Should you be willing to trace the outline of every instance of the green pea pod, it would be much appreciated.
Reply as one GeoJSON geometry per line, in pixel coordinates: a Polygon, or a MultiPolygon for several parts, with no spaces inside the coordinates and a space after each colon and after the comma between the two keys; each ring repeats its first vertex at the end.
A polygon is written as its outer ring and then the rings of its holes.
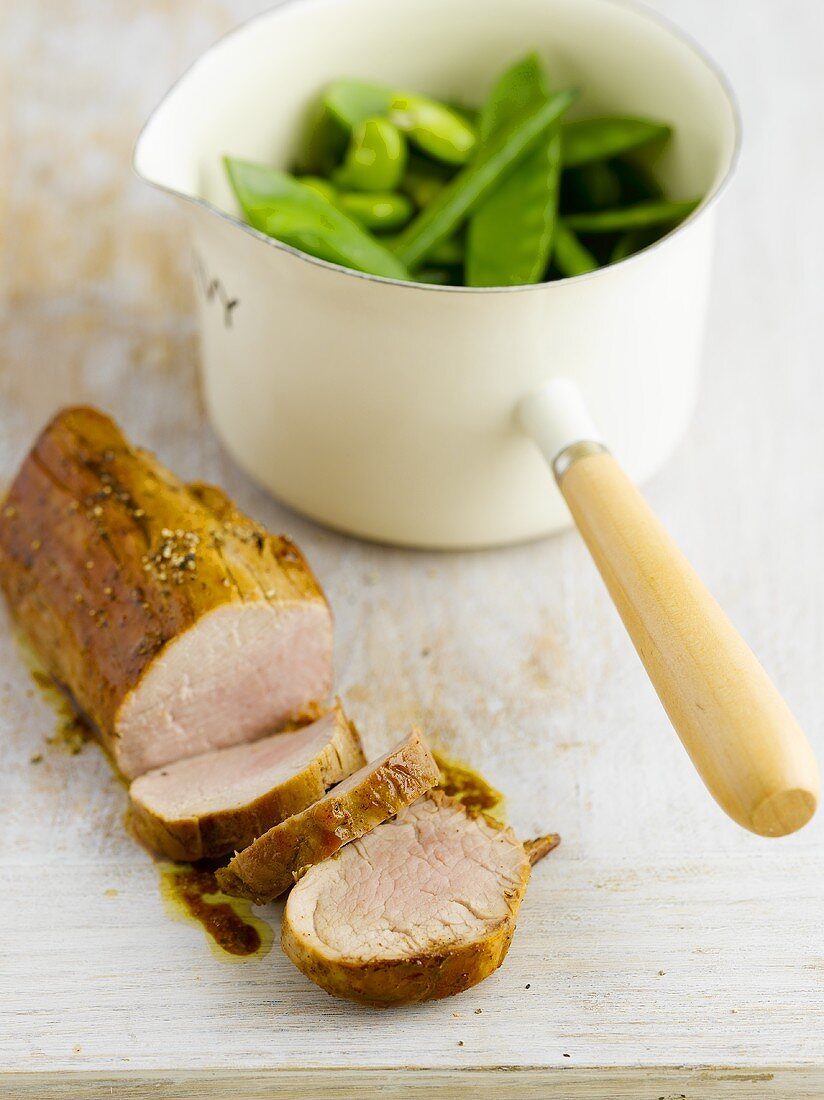
{"type": "Polygon", "coordinates": [[[469,106],[462,101],[452,100],[448,100],[443,103],[447,107],[465,121],[472,129],[477,131],[480,113],[476,108],[469,106]]]}
{"type": "Polygon", "coordinates": [[[340,192],[326,179],[310,176],[296,177],[302,185],[309,188],[334,205],[367,229],[382,230],[399,229],[408,222],[414,211],[413,203],[406,195],[395,192],[340,192]]]}
{"type": "Polygon", "coordinates": [[[358,123],[354,128],[342,167],[332,173],[333,180],[340,188],[363,191],[392,191],[397,187],[404,172],[407,152],[405,138],[395,125],[383,118],[373,117],[358,123]]]}
{"type": "Polygon", "coordinates": [[[460,236],[455,235],[440,242],[428,255],[427,261],[436,267],[441,266],[457,266],[463,263],[465,258],[465,245],[460,236]]]}
{"type": "Polygon", "coordinates": [[[610,254],[609,263],[614,264],[644,249],[659,239],[662,234],[659,226],[642,229],[629,230],[619,236],[610,254]]]}
{"type": "Polygon", "coordinates": [[[534,108],[538,102],[543,103],[547,96],[540,91],[545,87],[546,79],[542,64],[537,54],[532,53],[503,73],[490,91],[479,117],[478,128],[480,142],[486,142],[513,119],[534,108]]]}
{"type": "Polygon", "coordinates": [[[348,215],[367,229],[376,230],[388,230],[399,229],[409,221],[414,211],[412,201],[405,195],[394,192],[380,193],[344,192],[337,196],[336,205],[348,215]]]}
{"type": "Polygon", "coordinates": [[[435,285],[460,285],[460,280],[456,280],[455,276],[453,272],[445,268],[435,267],[437,268],[425,268],[413,276],[413,280],[419,283],[435,285]]]}
{"type": "Polygon", "coordinates": [[[225,157],[224,162],[231,185],[248,222],[256,229],[310,255],[360,271],[390,278],[407,280],[411,277],[402,262],[354,221],[316,192],[300,183],[294,177],[266,166],[225,157]]]}
{"type": "Polygon", "coordinates": [[[399,229],[408,222],[414,211],[413,204],[407,196],[396,192],[340,192],[326,179],[310,176],[296,177],[302,185],[309,188],[334,205],[367,229],[382,230],[399,229]]]}
{"type": "Polygon", "coordinates": [[[347,78],[339,78],[331,83],[324,92],[323,105],[344,126],[351,130],[359,123],[370,117],[387,115],[393,92],[390,88],[382,84],[347,78]]]}
{"type": "Polygon", "coordinates": [[[569,215],[566,219],[567,226],[577,232],[598,233],[620,232],[625,230],[679,222],[693,212],[699,204],[700,199],[684,201],[656,200],[616,209],[569,215]]]}
{"type": "Polygon", "coordinates": [[[422,208],[428,205],[443,188],[445,182],[431,177],[427,178],[416,173],[407,173],[400,185],[402,190],[411,198],[417,207],[422,208]]]}
{"type": "Polygon", "coordinates": [[[599,265],[597,260],[579,240],[573,231],[569,229],[564,219],[559,219],[554,235],[552,257],[555,266],[564,277],[571,277],[597,270],[599,265]]]}
{"type": "Polygon", "coordinates": [[[541,281],[547,268],[557,216],[561,147],[557,132],[549,137],[544,146],[529,154],[471,217],[467,239],[466,284],[470,286],[506,286],[531,284],[541,281]]]}
{"type": "Polygon", "coordinates": [[[476,157],[457,174],[417,216],[398,237],[394,247],[395,254],[410,269],[420,265],[432,248],[454,233],[468,215],[506,176],[520,159],[537,145],[574,99],[574,93],[566,91],[555,94],[545,103],[520,115],[504,126],[480,148],[476,157]]]}
{"type": "MultiPolygon", "coordinates": [[[[561,162],[561,144],[557,123],[537,147],[527,155],[475,210],[470,217],[467,239],[466,284],[470,286],[502,286],[534,283],[542,280],[548,264],[557,213],[561,162]]],[[[533,108],[547,102],[549,95],[545,72],[537,56],[531,55],[504,73],[492,90],[481,116],[481,129],[484,143],[494,140],[495,135],[525,106],[533,108]]]]}
{"type": "Polygon", "coordinates": [[[564,208],[566,212],[580,212],[613,208],[622,204],[623,199],[621,183],[618,176],[613,170],[610,163],[603,161],[598,161],[565,170],[563,184],[564,208]]]}
{"type": "Polygon", "coordinates": [[[298,167],[301,172],[327,176],[340,162],[347,147],[349,132],[322,106],[310,125],[306,142],[298,158],[298,167]]]}
{"type": "Polygon", "coordinates": [[[663,189],[651,172],[644,166],[626,157],[618,157],[608,162],[609,166],[619,182],[621,189],[621,200],[610,205],[628,205],[653,199],[660,199],[664,197],[663,189]]]}
{"type": "Polygon", "coordinates": [[[354,127],[368,118],[387,114],[392,93],[390,88],[379,84],[346,78],[342,78],[332,82],[324,91],[319,110],[309,132],[308,140],[300,160],[302,167],[308,172],[325,175],[330,173],[344,155],[351,132],[354,127]]]}
{"type": "Polygon", "coordinates": [[[415,154],[409,154],[406,171],[400,184],[401,190],[408,195],[420,209],[430,203],[449,179],[452,170],[445,165],[437,163],[415,154]]]}
{"type": "Polygon", "coordinates": [[[391,100],[389,117],[396,126],[407,135],[409,141],[435,159],[451,164],[460,165],[466,163],[476,145],[477,137],[474,129],[465,117],[444,105],[427,97],[406,93],[396,93],[391,100]]]}
{"type": "Polygon", "coordinates": [[[589,119],[567,123],[562,126],[563,162],[565,167],[572,167],[610,158],[659,140],[664,141],[671,133],[671,126],[645,119],[628,117],[606,117],[589,119]]]}
{"type": "Polygon", "coordinates": [[[330,203],[337,204],[338,197],[338,193],[336,189],[327,179],[320,177],[308,175],[304,175],[296,177],[299,183],[315,192],[330,203]]]}

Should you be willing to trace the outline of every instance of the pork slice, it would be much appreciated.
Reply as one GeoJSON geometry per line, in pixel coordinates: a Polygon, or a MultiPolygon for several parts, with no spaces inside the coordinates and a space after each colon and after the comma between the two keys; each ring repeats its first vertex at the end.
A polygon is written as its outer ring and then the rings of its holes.
{"type": "Polygon", "coordinates": [[[0,511],[0,581],[13,614],[47,668],[99,732],[119,768],[129,779],[178,759],[253,740],[282,727],[313,703],[327,699],[332,681],[332,621],[324,596],[302,555],[288,539],[272,536],[237,510],[219,489],[185,485],[146,452],[131,446],[111,419],[93,408],[73,408],[59,413],[43,431],[21,468],[0,511]]]}
{"type": "Polygon", "coordinates": [[[524,849],[510,829],[483,815],[471,815],[460,803],[434,791],[344,849],[338,857],[311,868],[288,895],[282,927],[282,945],[286,954],[307,977],[335,996],[377,1006],[399,1005],[444,997],[464,991],[496,971],[507,954],[530,873],[530,864],[524,849]]]}
{"type": "Polygon", "coordinates": [[[345,845],[362,836],[413,802],[438,782],[439,770],[430,750],[420,733],[415,731],[384,756],[360,769],[315,803],[267,831],[217,872],[218,882],[225,893],[250,899],[260,905],[284,893],[309,868],[337,852],[345,845]]]}
{"type": "Polygon", "coordinates": [[[553,833],[551,834],[546,834],[527,840],[523,842],[524,849],[531,866],[533,866],[539,862],[558,847],[561,839],[558,834],[553,833]]]}
{"type": "Polygon", "coordinates": [[[293,732],[278,733],[256,741],[187,758],[149,772],[133,781],[130,788],[129,824],[142,843],[177,861],[221,856],[246,846],[268,829],[319,799],[331,786],[346,778],[366,762],[357,730],[339,705],[315,722],[293,732]]]}

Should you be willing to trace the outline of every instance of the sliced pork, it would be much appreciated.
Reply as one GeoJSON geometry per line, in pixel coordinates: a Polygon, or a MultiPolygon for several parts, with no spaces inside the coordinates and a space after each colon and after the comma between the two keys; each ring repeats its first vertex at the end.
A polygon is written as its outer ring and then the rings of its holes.
{"type": "Polygon", "coordinates": [[[439,769],[422,735],[415,732],[382,757],[362,768],[308,808],[275,826],[234,857],[227,866],[216,873],[222,891],[262,904],[282,894],[309,868],[339,851],[343,846],[367,833],[413,802],[438,783],[439,769]]]}
{"type": "Polygon", "coordinates": [[[288,897],[282,927],[282,946],[287,955],[304,974],[332,995],[376,1006],[398,1005],[451,996],[476,984],[500,966],[508,950],[530,873],[529,858],[511,830],[482,815],[474,815],[440,792],[432,792],[341,851],[338,858],[315,865],[299,881],[288,897]]]}
{"type": "Polygon", "coordinates": [[[332,624],[329,608],[304,558],[289,540],[271,535],[235,509],[219,489],[184,485],[148,453],[131,446],[111,419],[92,408],[72,408],[59,413],[45,429],[21,468],[0,511],[0,577],[10,608],[46,666],[101,735],[121,771],[130,778],[182,758],[255,739],[282,727],[331,690],[332,624]]]}
{"type": "Polygon", "coordinates": [[[560,842],[560,835],[552,833],[536,837],[523,842],[524,849],[531,866],[535,865],[558,846],[560,842]]]}
{"type": "Polygon", "coordinates": [[[187,758],[146,773],[130,785],[129,823],[133,831],[144,844],[176,861],[221,856],[245,847],[273,826],[318,800],[332,786],[349,776],[366,762],[358,733],[339,705],[321,719],[294,732],[279,733],[253,742],[187,758]]]}

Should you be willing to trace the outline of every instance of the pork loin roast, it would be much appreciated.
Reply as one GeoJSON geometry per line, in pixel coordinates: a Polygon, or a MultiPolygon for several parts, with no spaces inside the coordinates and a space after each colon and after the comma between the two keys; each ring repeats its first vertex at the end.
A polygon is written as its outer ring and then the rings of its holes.
{"type": "Polygon", "coordinates": [[[287,955],[306,976],[335,996],[377,1006],[412,1003],[459,993],[481,981],[502,964],[514,933],[516,917],[529,879],[530,864],[524,849],[511,830],[483,815],[472,816],[460,803],[434,791],[344,849],[337,856],[309,869],[288,896],[282,927],[282,946],[287,955]]]}
{"type": "Polygon", "coordinates": [[[362,768],[308,808],[269,830],[217,872],[218,883],[225,893],[248,898],[261,905],[282,894],[309,868],[337,852],[345,845],[362,836],[409,805],[438,782],[439,768],[420,733],[414,732],[388,753],[362,768]]]}
{"type": "Polygon", "coordinates": [[[99,732],[121,771],[130,778],[184,757],[256,739],[284,725],[315,700],[325,700],[331,688],[332,626],[329,608],[302,555],[289,540],[271,535],[236,510],[219,489],[184,485],[149,454],[130,445],[110,418],[89,407],[61,411],[48,425],[25,460],[0,511],[0,575],[11,610],[48,669],[99,732]]]}
{"type": "Polygon", "coordinates": [[[296,731],[279,733],[256,741],[184,759],[144,774],[131,784],[129,814],[130,828],[144,844],[177,861],[221,856],[245,847],[273,826],[308,806],[366,762],[357,730],[339,706],[315,722],[296,731]]]}

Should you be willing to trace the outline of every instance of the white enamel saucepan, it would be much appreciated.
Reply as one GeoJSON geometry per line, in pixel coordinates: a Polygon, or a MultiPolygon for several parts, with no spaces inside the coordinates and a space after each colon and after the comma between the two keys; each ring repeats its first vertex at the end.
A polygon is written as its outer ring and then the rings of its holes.
{"type": "Polygon", "coordinates": [[[736,821],[759,834],[779,835],[797,830],[814,814],[819,776],[809,744],[767,676],[667,536],[601,439],[607,439],[632,479],[642,481],[658,469],[683,436],[694,404],[709,279],[716,199],[733,170],[738,142],[736,110],[722,77],[694,45],[644,10],[615,0],[291,0],[226,37],[196,63],[157,108],[138,141],[134,164],[143,178],[182,199],[190,218],[198,282],[204,392],[210,417],[227,448],[256,481],[303,514],[353,534],[401,545],[452,548],[499,545],[546,534],[576,521],[665,707],[711,793],[736,821]],[[636,256],[590,275],[541,285],[496,290],[424,286],[365,276],[303,255],[241,224],[221,166],[224,153],[288,168],[319,90],[336,76],[358,76],[466,102],[480,102],[497,72],[532,49],[542,53],[555,86],[580,89],[575,113],[643,114],[672,123],[675,136],[655,167],[672,198],[706,197],[697,211],[662,241],[636,256]]]}

